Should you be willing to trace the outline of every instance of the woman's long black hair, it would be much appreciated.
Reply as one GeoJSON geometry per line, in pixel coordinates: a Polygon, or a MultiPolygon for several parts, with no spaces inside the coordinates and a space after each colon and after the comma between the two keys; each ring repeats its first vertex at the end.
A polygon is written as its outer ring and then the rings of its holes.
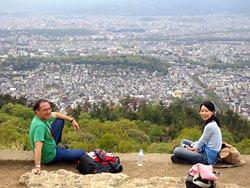
{"type": "MultiPolygon", "coordinates": [[[[201,111],[201,107],[204,105],[209,111],[213,112],[214,111],[215,113],[215,108],[214,104],[210,101],[206,101],[204,102],[200,105],[200,109],[201,111]]],[[[202,133],[204,130],[205,126],[209,123],[214,120],[220,128],[221,126],[221,125],[219,121],[215,116],[215,114],[213,114],[209,119],[204,122],[204,124],[202,128],[202,133]]]]}

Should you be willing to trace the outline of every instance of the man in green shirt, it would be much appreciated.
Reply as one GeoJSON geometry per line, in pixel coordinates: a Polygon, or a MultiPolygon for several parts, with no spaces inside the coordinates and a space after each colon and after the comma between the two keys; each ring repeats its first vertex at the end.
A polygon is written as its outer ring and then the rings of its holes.
{"type": "Polygon", "coordinates": [[[44,99],[39,99],[35,104],[33,108],[34,112],[35,112],[35,116],[32,121],[30,127],[29,135],[32,149],[34,154],[35,168],[31,170],[33,174],[41,174],[41,163],[54,163],[60,161],[66,161],[79,160],[81,156],[85,154],[85,151],[81,149],[71,150],[67,149],[63,149],[57,146],[61,141],[62,136],[62,132],[64,125],[64,120],[71,122],[73,127],[75,131],[79,131],[79,126],[77,122],[72,118],[68,116],[61,113],[56,112],[52,112],[50,105],[48,101],[44,99]],[[51,124],[52,120],[54,122],[51,124]]]}

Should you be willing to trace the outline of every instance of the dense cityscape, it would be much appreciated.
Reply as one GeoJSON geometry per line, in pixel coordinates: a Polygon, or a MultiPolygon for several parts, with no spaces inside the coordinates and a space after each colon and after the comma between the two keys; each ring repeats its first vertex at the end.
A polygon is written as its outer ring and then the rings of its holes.
{"type": "Polygon", "coordinates": [[[37,69],[16,71],[11,66],[0,69],[0,93],[9,93],[14,96],[24,96],[29,100],[35,100],[39,98],[46,98],[56,103],[63,112],[68,105],[76,106],[85,102],[112,101],[119,106],[119,100],[129,96],[154,102],[162,101],[169,105],[175,97],[188,98],[196,97],[207,98],[207,89],[214,92],[218,98],[235,112],[250,120],[250,87],[250,70],[249,66],[250,58],[250,18],[244,15],[224,13],[198,16],[152,16],[148,17],[136,16],[97,16],[75,15],[17,15],[0,15],[0,62],[4,62],[9,57],[17,57],[21,56],[34,57],[86,56],[99,54],[111,56],[116,55],[150,55],[161,59],[172,65],[166,74],[156,71],[152,73],[144,69],[135,69],[123,68],[116,70],[113,66],[95,67],[88,65],[67,63],[60,65],[52,63],[48,65],[43,63],[37,69]],[[230,68],[230,66],[240,62],[247,62],[246,66],[236,69],[230,68]],[[224,69],[209,66],[214,64],[227,65],[224,69]]]}

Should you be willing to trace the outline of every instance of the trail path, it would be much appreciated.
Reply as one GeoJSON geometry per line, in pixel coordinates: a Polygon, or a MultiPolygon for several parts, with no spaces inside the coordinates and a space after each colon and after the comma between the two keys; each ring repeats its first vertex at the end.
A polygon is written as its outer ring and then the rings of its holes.
{"type": "MultiPolygon", "coordinates": [[[[145,154],[143,167],[139,167],[136,165],[137,155],[138,154],[132,153],[130,154],[113,154],[119,156],[121,160],[121,164],[123,165],[123,173],[133,178],[142,178],[146,179],[154,176],[165,177],[185,177],[188,171],[193,165],[183,165],[175,164],[171,163],[169,154],[145,154]]],[[[33,166],[33,156],[32,152],[18,151],[0,151],[0,187],[6,188],[23,187],[19,185],[19,179],[21,175],[25,173],[30,171],[33,166]]],[[[221,169],[215,169],[215,171],[219,171],[222,174],[219,178],[219,182],[224,183],[233,183],[243,187],[250,188],[250,156],[243,156],[247,164],[242,167],[231,168],[221,169]]],[[[43,165],[41,170],[54,171],[59,169],[63,169],[78,173],[75,167],[76,165],[72,163],[60,163],[53,165],[43,165]]]]}

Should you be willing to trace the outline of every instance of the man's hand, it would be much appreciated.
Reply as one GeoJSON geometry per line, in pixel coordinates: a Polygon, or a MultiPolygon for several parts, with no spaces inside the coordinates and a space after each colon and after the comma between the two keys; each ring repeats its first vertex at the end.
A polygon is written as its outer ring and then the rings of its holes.
{"type": "Polygon", "coordinates": [[[68,116],[58,112],[52,112],[53,118],[54,119],[58,118],[61,119],[71,122],[73,127],[74,127],[74,130],[77,131],[79,130],[79,126],[77,122],[75,120],[68,116]]]}
{"type": "Polygon", "coordinates": [[[33,175],[34,174],[40,175],[41,171],[41,168],[40,167],[38,168],[31,169],[33,170],[31,171],[33,175]]]}
{"type": "Polygon", "coordinates": [[[34,149],[35,153],[35,159],[34,157],[35,164],[35,168],[31,170],[33,171],[31,171],[33,175],[34,174],[40,175],[41,171],[41,165],[40,167],[41,161],[41,152],[43,144],[44,143],[40,141],[36,141],[38,142],[35,142],[35,151],[34,149]]]}
{"type": "Polygon", "coordinates": [[[73,126],[75,131],[78,131],[79,130],[79,126],[77,122],[74,120],[72,122],[72,126],[73,126]]]}

